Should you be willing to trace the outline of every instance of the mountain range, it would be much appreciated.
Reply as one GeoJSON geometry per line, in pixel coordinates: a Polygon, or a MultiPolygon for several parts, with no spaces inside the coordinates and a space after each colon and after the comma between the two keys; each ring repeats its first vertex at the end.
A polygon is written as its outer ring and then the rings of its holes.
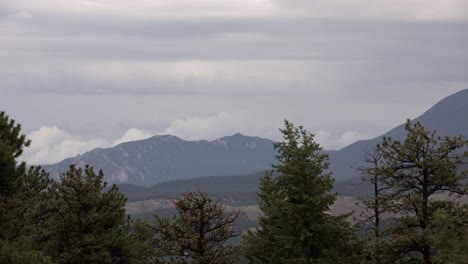
{"type": "MultiPolygon", "coordinates": [[[[240,175],[251,174],[269,169],[274,162],[275,151],[273,147],[273,141],[263,138],[246,136],[238,133],[231,136],[219,138],[213,141],[187,141],[171,135],[155,136],[147,139],[119,144],[115,147],[104,149],[98,148],[72,158],[68,158],[54,165],[45,165],[44,168],[54,177],[67,170],[70,164],[81,166],[88,164],[104,171],[106,181],[113,183],[126,183],[146,186],[169,181],[197,178],[207,176],[240,175]]],[[[436,130],[440,136],[455,135],[463,135],[468,138],[468,88],[443,99],[419,117],[413,120],[421,122],[427,129],[436,130]]],[[[342,149],[334,151],[325,151],[330,157],[330,168],[337,181],[351,180],[359,176],[355,168],[361,165],[366,150],[371,149],[382,140],[383,135],[402,140],[405,136],[404,125],[401,125],[376,138],[356,142],[342,149]]]]}
{"type": "Polygon", "coordinates": [[[156,183],[173,180],[219,175],[244,174],[266,170],[274,161],[273,141],[262,138],[245,136],[239,133],[232,136],[224,137],[211,141],[187,141],[171,135],[161,135],[142,140],[124,143],[108,149],[98,148],[75,157],[66,159],[57,164],[43,166],[54,177],[58,177],[59,173],[66,171],[71,163],[81,167],[88,164],[98,169],[102,169],[105,175],[105,180],[112,183],[130,183],[149,186],[156,183]]]}

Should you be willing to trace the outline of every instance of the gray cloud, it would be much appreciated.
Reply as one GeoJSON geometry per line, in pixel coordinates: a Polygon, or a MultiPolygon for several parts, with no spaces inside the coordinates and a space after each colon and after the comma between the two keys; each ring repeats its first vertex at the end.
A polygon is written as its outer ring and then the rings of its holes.
{"type": "Polygon", "coordinates": [[[369,0],[330,1],[252,0],[226,1],[217,0],[127,1],[33,1],[18,0],[0,3],[0,101],[0,105],[14,117],[20,119],[29,133],[44,126],[60,128],[71,137],[86,141],[96,138],[111,142],[132,128],[159,133],[167,131],[191,137],[179,131],[190,125],[196,128],[202,126],[191,138],[202,138],[236,131],[273,137],[285,116],[320,134],[327,147],[337,148],[350,141],[365,136],[375,136],[411,117],[415,117],[436,101],[451,93],[468,87],[468,49],[468,6],[464,0],[426,1],[419,0],[378,2],[369,0]],[[220,131],[215,122],[223,123],[220,112],[232,117],[232,125],[220,131]],[[239,117],[239,113],[245,113],[252,121],[239,117]]]}

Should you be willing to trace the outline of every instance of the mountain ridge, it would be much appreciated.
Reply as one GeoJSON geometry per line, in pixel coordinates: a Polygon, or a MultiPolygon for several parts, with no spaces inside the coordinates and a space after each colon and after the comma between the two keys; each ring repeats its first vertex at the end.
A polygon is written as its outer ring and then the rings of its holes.
{"type": "Polygon", "coordinates": [[[98,169],[103,169],[107,181],[114,183],[134,183],[148,186],[159,182],[212,175],[245,174],[266,169],[273,163],[273,141],[258,137],[246,136],[236,132],[234,135],[222,137],[211,141],[202,140],[192,141],[184,140],[178,137],[170,135],[158,135],[142,140],[122,143],[110,148],[98,148],[65,160],[53,165],[45,165],[44,168],[54,177],[58,177],[59,173],[67,170],[70,164],[75,164],[80,167],[89,164],[98,169]]]}
{"type": "MultiPolygon", "coordinates": [[[[65,160],[57,164],[43,166],[53,177],[57,177],[60,172],[66,171],[71,163],[81,167],[88,163],[97,169],[103,169],[107,181],[114,183],[129,183],[149,186],[161,182],[187,179],[208,176],[215,176],[249,174],[268,169],[275,163],[274,157],[276,153],[273,148],[274,141],[256,136],[245,136],[238,132],[230,136],[221,137],[211,141],[204,140],[188,141],[172,135],[158,135],[146,139],[118,144],[114,147],[105,149],[98,148],[65,160]]],[[[464,89],[441,100],[412,121],[420,121],[427,129],[437,130],[439,135],[444,136],[461,134],[468,138],[468,89],[464,89]]],[[[330,156],[330,169],[337,181],[351,179],[357,177],[356,168],[362,165],[365,151],[374,148],[376,144],[380,143],[383,136],[389,136],[398,140],[403,139],[406,133],[402,124],[381,135],[368,140],[361,140],[353,143],[339,150],[323,150],[330,156]]]]}
{"type": "MultiPolygon", "coordinates": [[[[413,122],[419,121],[427,130],[436,130],[438,135],[442,137],[447,136],[463,135],[466,139],[468,136],[468,89],[464,89],[446,97],[439,101],[419,116],[411,120],[413,122]]],[[[390,137],[397,140],[403,140],[407,133],[404,128],[405,124],[402,124],[381,135],[368,140],[361,140],[353,143],[337,151],[332,151],[328,152],[330,157],[331,169],[338,180],[348,179],[359,176],[356,172],[356,168],[363,165],[365,151],[373,149],[377,144],[381,142],[384,136],[390,137]]]]}

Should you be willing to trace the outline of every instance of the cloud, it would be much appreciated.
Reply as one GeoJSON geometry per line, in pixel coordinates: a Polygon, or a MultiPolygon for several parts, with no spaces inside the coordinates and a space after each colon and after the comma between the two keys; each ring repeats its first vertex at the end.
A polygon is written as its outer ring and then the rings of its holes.
{"type": "Polygon", "coordinates": [[[202,117],[190,117],[182,119],[178,119],[171,122],[165,130],[161,134],[168,134],[177,136],[189,140],[211,140],[237,132],[241,132],[247,128],[244,121],[246,121],[247,117],[245,113],[236,113],[234,114],[222,112],[212,116],[202,117]],[[240,125],[244,123],[244,127],[240,125]]]}
{"type": "MultiPolygon", "coordinates": [[[[26,0],[0,1],[0,21],[1,25],[0,50],[5,51],[0,56],[0,105],[8,112],[17,115],[31,131],[45,125],[55,125],[68,132],[69,140],[78,144],[75,153],[90,141],[105,139],[110,147],[129,128],[158,132],[172,132],[189,139],[208,139],[237,132],[278,139],[277,129],[283,116],[322,133],[325,148],[335,148],[366,134],[375,136],[424,110],[444,96],[468,87],[468,54],[465,47],[468,40],[468,2],[464,0],[407,0],[385,1],[363,0],[160,0],[62,0],[26,0]]],[[[133,131],[128,135],[147,135],[133,131]]]]}
{"type": "Polygon", "coordinates": [[[45,12],[51,14],[86,15],[91,16],[102,16],[106,17],[113,16],[124,18],[140,19],[149,17],[168,18],[187,18],[213,16],[243,17],[250,16],[262,16],[274,14],[276,7],[272,1],[268,0],[238,0],[234,1],[224,0],[169,0],[165,1],[143,0],[134,1],[120,0],[112,0],[114,1],[102,0],[85,1],[69,0],[56,1],[50,0],[36,0],[32,2],[28,0],[16,0],[12,2],[1,3],[7,8],[16,9],[26,9],[45,12]]]}
{"type": "Polygon", "coordinates": [[[64,158],[73,157],[79,154],[97,147],[104,147],[109,145],[107,141],[100,139],[94,139],[86,140],[70,134],[59,128],[54,126],[50,127],[42,127],[31,133],[28,137],[32,142],[31,146],[25,150],[22,158],[30,164],[49,164],[58,162],[64,159],[64,158]]]}
{"type": "Polygon", "coordinates": [[[135,141],[145,139],[151,137],[152,135],[151,133],[144,130],[133,128],[129,129],[128,129],[123,136],[115,141],[112,145],[114,146],[124,142],[135,141]]]}
{"type": "Polygon", "coordinates": [[[466,12],[468,9],[468,5],[465,0],[407,0],[385,1],[363,0],[331,0],[321,1],[299,0],[273,0],[278,6],[295,13],[312,15],[318,17],[342,17],[371,17],[386,18],[390,17],[396,19],[414,19],[418,20],[423,19],[427,20],[452,19],[467,19],[466,12]]]}
{"type": "Polygon", "coordinates": [[[340,149],[349,145],[359,140],[368,139],[370,138],[366,135],[356,131],[349,131],[342,133],[332,133],[328,131],[324,130],[320,130],[315,133],[315,140],[325,149],[329,150],[333,150],[340,149]]]}
{"type": "Polygon", "coordinates": [[[314,96],[316,90],[338,91],[343,92],[359,90],[365,95],[370,91],[398,90],[394,93],[405,93],[410,86],[420,92],[444,85],[465,88],[468,82],[465,70],[468,62],[464,43],[468,42],[467,3],[461,0],[433,1],[411,0],[402,1],[342,0],[318,1],[251,0],[229,1],[225,0],[119,1],[32,1],[16,0],[5,3],[4,12],[11,20],[5,24],[0,43],[0,49],[8,51],[0,59],[0,77],[3,81],[0,94],[122,94],[249,95],[294,94],[314,96]],[[30,17],[27,21],[18,21],[11,16],[30,17]]]}
{"type": "Polygon", "coordinates": [[[71,134],[55,126],[45,126],[34,131],[27,136],[32,142],[30,147],[25,149],[22,158],[25,161],[29,164],[38,164],[42,165],[47,164],[51,164],[59,162],[66,158],[73,157],[99,147],[104,148],[114,146],[121,143],[143,139],[150,137],[152,134],[144,130],[133,128],[128,129],[122,136],[113,142],[107,139],[97,138],[85,139],[79,136],[71,134]]]}
{"type": "Polygon", "coordinates": [[[319,143],[323,148],[328,148],[328,144],[329,146],[332,141],[331,138],[332,137],[332,133],[328,131],[324,130],[320,130],[314,133],[315,137],[314,136],[315,141],[319,143]]]}
{"type": "Polygon", "coordinates": [[[22,11],[21,12],[15,13],[10,16],[11,18],[21,20],[28,20],[33,18],[32,14],[28,12],[22,11]]]}
{"type": "MultiPolygon", "coordinates": [[[[143,129],[133,128],[127,129],[123,135],[114,140],[96,137],[92,138],[84,138],[66,131],[56,126],[44,126],[28,134],[28,138],[32,140],[31,146],[25,149],[22,159],[29,164],[51,164],[59,162],[66,158],[74,157],[78,155],[99,147],[104,148],[112,147],[121,143],[149,138],[154,134],[168,134],[177,136],[187,140],[212,140],[239,132],[247,135],[264,137],[276,140],[283,140],[277,128],[282,125],[272,120],[265,120],[262,123],[257,121],[262,118],[243,111],[229,113],[227,112],[221,112],[217,114],[204,116],[194,116],[185,118],[175,119],[167,124],[166,128],[161,129],[158,133],[153,133],[143,129]]],[[[356,131],[348,131],[344,133],[340,133],[336,131],[330,132],[331,131],[320,129],[315,134],[315,139],[325,150],[338,149],[353,143],[358,140],[369,138],[366,134],[356,131]]]]}
{"type": "Polygon", "coordinates": [[[369,137],[367,135],[360,133],[356,131],[349,131],[340,135],[340,136],[337,141],[337,147],[340,148],[347,146],[359,140],[369,139],[369,137]]]}
{"type": "Polygon", "coordinates": [[[3,3],[4,8],[19,10],[29,10],[51,14],[84,15],[90,17],[99,16],[107,18],[111,16],[136,19],[154,17],[166,19],[171,18],[186,19],[204,17],[232,17],[241,18],[257,16],[283,16],[306,15],[318,17],[358,17],[369,16],[390,17],[400,19],[466,19],[466,12],[468,5],[465,0],[406,0],[384,1],[362,0],[323,0],[319,1],[301,0],[238,0],[234,1],[226,0],[168,0],[164,1],[144,0],[135,1],[117,0],[110,1],[106,0],[83,1],[71,0],[54,1],[50,0],[16,0],[3,3]]]}

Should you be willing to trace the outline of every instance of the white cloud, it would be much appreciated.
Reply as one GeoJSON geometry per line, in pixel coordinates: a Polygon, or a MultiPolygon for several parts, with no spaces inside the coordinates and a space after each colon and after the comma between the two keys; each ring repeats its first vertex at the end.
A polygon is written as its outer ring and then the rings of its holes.
{"type": "Polygon", "coordinates": [[[319,143],[323,148],[328,148],[331,142],[332,133],[328,131],[324,130],[320,130],[314,133],[315,137],[314,136],[315,141],[319,143]]]}
{"type": "Polygon", "coordinates": [[[31,146],[24,151],[23,159],[31,164],[47,164],[59,162],[65,158],[76,156],[76,155],[97,147],[103,147],[108,146],[108,142],[99,138],[87,140],[70,134],[61,129],[54,126],[50,127],[45,126],[31,133],[28,137],[32,142],[31,146]]]}
{"type": "Polygon", "coordinates": [[[152,134],[144,130],[133,128],[129,129],[118,139],[113,142],[106,139],[97,138],[85,139],[79,136],[71,134],[55,126],[45,126],[34,131],[27,136],[32,142],[30,147],[25,149],[22,158],[24,160],[29,164],[51,164],[59,162],[66,158],[73,157],[96,148],[100,147],[104,148],[114,146],[121,143],[143,139],[150,137],[152,134]]]}
{"type": "Polygon", "coordinates": [[[120,138],[116,140],[113,144],[113,146],[117,145],[121,143],[132,141],[135,141],[145,139],[151,137],[152,135],[151,133],[144,130],[133,128],[129,129],[128,129],[124,135],[120,138]]]}
{"type": "Polygon", "coordinates": [[[315,140],[325,149],[329,150],[340,149],[349,145],[359,140],[368,139],[367,135],[360,133],[356,131],[348,131],[340,134],[332,133],[328,131],[324,130],[320,130],[315,133],[315,140]]]}
{"type": "MultiPolygon", "coordinates": [[[[27,136],[32,140],[31,146],[25,149],[22,159],[31,164],[51,164],[59,162],[66,158],[73,157],[99,147],[105,148],[114,146],[121,143],[149,138],[154,134],[144,129],[131,128],[126,131],[122,136],[115,140],[99,138],[83,138],[65,131],[55,126],[44,126],[34,131],[27,136]]],[[[221,112],[217,114],[200,117],[191,117],[179,119],[169,122],[166,128],[156,134],[168,134],[178,136],[187,140],[213,140],[220,137],[231,135],[238,132],[248,135],[266,137],[275,140],[282,140],[277,128],[280,125],[272,120],[264,123],[259,123],[257,117],[244,111],[235,113],[221,112]]],[[[338,149],[346,146],[358,140],[368,138],[368,136],[356,131],[348,131],[344,133],[332,132],[325,130],[320,130],[315,133],[315,139],[325,149],[338,149]]]]}
{"type": "Polygon", "coordinates": [[[177,136],[189,140],[214,139],[231,134],[234,132],[244,132],[239,130],[249,129],[245,125],[247,118],[247,113],[236,113],[234,114],[222,112],[212,116],[202,117],[191,117],[183,119],[178,119],[171,122],[165,131],[160,134],[168,134],[177,136]],[[244,126],[240,125],[244,123],[244,126]]]}
{"type": "Polygon", "coordinates": [[[359,140],[368,139],[368,137],[367,136],[356,131],[349,131],[340,135],[340,136],[337,141],[337,144],[339,148],[341,148],[349,145],[359,140]]]}

